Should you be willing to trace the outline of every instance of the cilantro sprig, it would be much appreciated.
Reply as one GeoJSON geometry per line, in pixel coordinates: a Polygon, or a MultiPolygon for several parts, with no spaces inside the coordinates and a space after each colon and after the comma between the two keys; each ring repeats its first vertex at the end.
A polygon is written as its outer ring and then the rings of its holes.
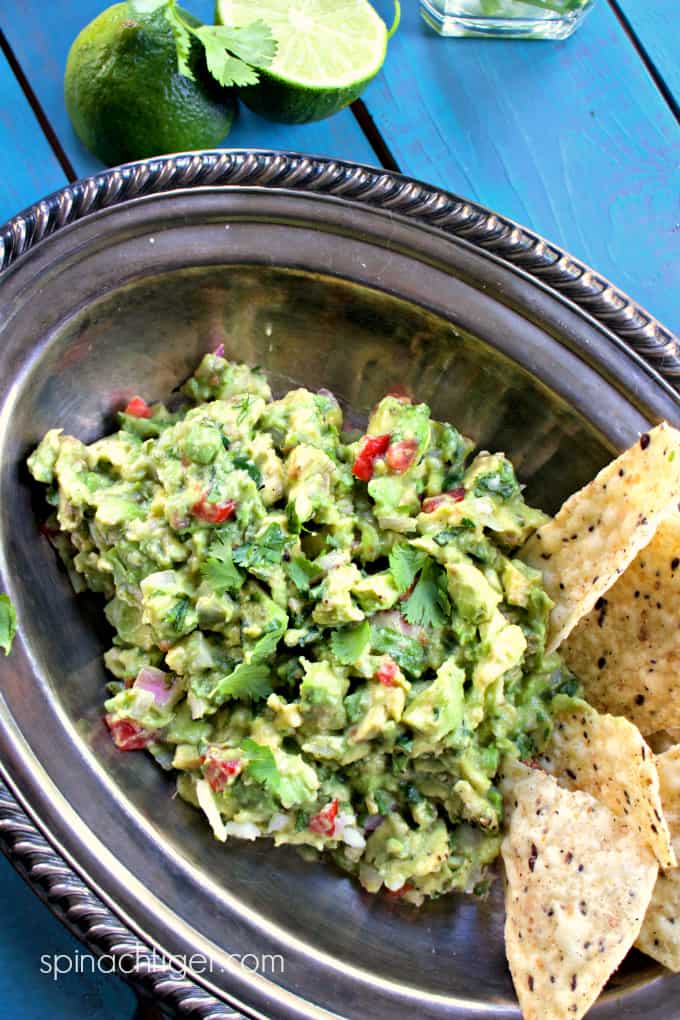
{"type": "Polygon", "coordinates": [[[223,536],[219,536],[211,545],[209,549],[209,554],[202,566],[202,572],[203,576],[217,594],[229,590],[239,590],[244,581],[243,575],[235,566],[233,560],[232,546],[223,536]]]}
{"type": "Polygon", "coordinates": [[[239,27],[228,26],[192,25],[174,0],[130,0],[130,7],[134,13],[149,14],[161,9],[174,35],[177,57],[178,71],[185,77],[196,80],[190,65],[192,38],[197,39],[204,49],[207,67],[213,77],[223,86],[246,86],[256,84],[259,79],[257,68],[268,67],[277,53],[277,44],[267,24],[259,18],[248,25],[239,27]]]}
{"type": "Polygon", "coordinates": [[[403,614],[409,623],[426,628],[443,626],[450,617],[450,604],[443,580],[443,574],[432,560],[428,559],[421,571],[418,581],[409,597],[404,603],[403,614]]]}
{"type": "Polygon", "coordinates": [[[0,648],[2,648],[6,656],[10,654],[14,637],[16,632],[16,613],[12,604],[8,596],[4,594],[0,594],[0,648]]]}
{"type": "Polygon", "coordinates": [[[221,679],[211,693],[211,700],[214,705],[221,705],[226,699],[258,700],[267,698],[272,690],[270,669],[262,663],[240,663],[231,673],[221,679]]]}
{"type": "Polygon", "coordinates": [[[333,631],[330,641],[331,650],[336,659],[343,665],[352,665],[359,660],[369,645],[371,635],[369,621],[365,621],[357,627],[345,628],[333,631]]]}
{"type": "Polygon", "coordinates": [[[389,566],[396,585],[401,595],[408,590],[426,561],[427,557],[424,552],[404,543],[398,543],[391,550],[389,556],[389,566]]]}

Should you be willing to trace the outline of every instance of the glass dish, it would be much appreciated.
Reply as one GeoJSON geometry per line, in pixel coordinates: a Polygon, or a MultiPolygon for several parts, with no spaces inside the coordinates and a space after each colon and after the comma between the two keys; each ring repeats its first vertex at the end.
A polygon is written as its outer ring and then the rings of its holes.
{"type": "Polygon", "coordinates": [[[433,29],[443,36],[462,37],[548,39],[564,39],[571,35],[581,23],[593,5],[594,0],[420,0],[421,12],[424,19],[433,29]]]}

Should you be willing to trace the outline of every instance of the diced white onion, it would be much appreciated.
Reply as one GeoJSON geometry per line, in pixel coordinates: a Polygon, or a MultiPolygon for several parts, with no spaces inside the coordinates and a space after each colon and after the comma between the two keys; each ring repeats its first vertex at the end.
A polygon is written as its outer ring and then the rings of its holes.
{"type": "Polygon", "coordinates": [[[351,560],[348,552],[339,550],[334,550],[318,558],[315,565],[321,570],[325,572],[347,563],[351,560]]]}
{"type": "Polygon", "coordinates": [[[267,833],[273,833],[279,831],[285,827],[288,821],[288,815],[281,813],[279,813],[272,816],[267,828],[267,833]]]}
{"type": "Polygon", "coordinates": [[[214,798],[214,794],[206,780],[200,780],[196,782],[196,793],[200,806],[204,812],[209,822],[216,839],[222,842],[226,842],[227,836],[227,830],[222,819],[214,798]]]}
{"type": "Polygon", "coordinates": [[[352,826],[346,826],[343,832],[342,837],[343,842],[348,846],[353,848],[363,850],[366,845],[366,841],[364,837],[358,829],[352,826]]]}
{"type": "Polygon", "coordinates": [[[241,839],[254,840],[258,838],[261,834],[259,829],[254,823],[248,822],[239,823],[232,821],[226,822],[225,830],[227,835],[231,835],[241,839]]]}

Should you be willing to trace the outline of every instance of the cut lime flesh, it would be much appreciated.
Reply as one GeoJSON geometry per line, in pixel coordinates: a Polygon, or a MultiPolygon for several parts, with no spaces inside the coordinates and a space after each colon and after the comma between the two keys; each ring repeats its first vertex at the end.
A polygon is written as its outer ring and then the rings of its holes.
{"type": "Polygon", "coordinates": [[[272,63],[267,69],[267,76],[302,89],[319,90],[348,90],[371,79],[380,70],[385,58],[387,43],[386,25],[366,0],[238,0],[217,0],[216,19],[220,24],[241,27],[260,19],[268,24],[277,41],[278,51],[272,63]]]}

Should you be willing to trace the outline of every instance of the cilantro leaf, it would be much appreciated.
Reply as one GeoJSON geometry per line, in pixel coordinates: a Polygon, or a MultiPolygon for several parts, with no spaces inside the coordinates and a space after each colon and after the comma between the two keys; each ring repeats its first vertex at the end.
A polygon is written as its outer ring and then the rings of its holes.
{"type": "Polygon", "coordinates": [[[287,537],[278,524],[271,524],[256,541],[245,543],[233,550],[233,560],[239,566],[251,571],[278,565],[281,561],[287,537]]]}
{"type": "Polygon", "coordinates": [[[409,589],[418,573],[423,566],[427,558],[425,553],[405,543],[399,543],[392,548],[389,555],[389,564],[392,575],[399,591],[403,593],[409,589]]]}
{"type": "Polygon", "coordinates": [[[497,471],[480,475],[475,479],[474,488],[474,495],[480,497],[488,495],[495,496],[500,496],[501,499],[506,500],[517,494],[520,490],[512,465],[509,461],[504,460],[497,471]]]}
{"type": "Polygon", "coordinates": [[[339,662],[344,665],[351,665],[359,659],[366,649],[370,640],[370,627],[368,621],[364,622],[356,627],[345,628],[333,631],[330,642],[332,653],[339,662]]]}
{"type": "Polygon", "coordinates": [[[278,47],[269,27],[262,19],[241,27],[213,26],[212,31],[213,36],[226,49],[246,63],[261,66],[269,66],[276,55],[278,47]]]}
{"type": "MultiPolygon", "coordinates": [[[[205,26],[195,30],[194,34],[199,38],[204,47],[207,66],[211,74],[221,85],[226,87],[235,85],[240,87],[255,84],[258,80],[258,73],[241,60],[229,54],[220,40],[214,36],[215,27],[205,26]]],[[[247,413],[247,405],[237,420],[237,424],[241,424],[247,413]]]]}
{"type": "Polygon", "coordinates": [[[139,13],[150,13],[162,6],[175,40],[179,73],[195,81],[189,62],[192,35],[203,45],[207,67],[213,77],[224,87],[254,85],[260,78],[252,65],[263,67],[270,65],[277,51],[277,44],[265,22],[258,20],[246,26],[234,27],[203,25],[196,27],[185,20],[175,0],[132,0],[139,13]]]}
{"type": "Polygon", "coordinates": [[[174,37],[177,55],[178,72],[191,80],[196,79],[189,65],[189,59],[191,48],[191,34],[192,30],[182,18],[174,2],[166,4],[165,16],[171,28],[174,37]]]}
{"type": "Polygon", "coordinates": [[[245,470],[258,487],[260,486],[262,479],[261,473],[258,467],[246,456],[242,454],[238,454],[233,457],[234,468],[245,470]]]}
{"type": "Polygon", "coordinates": [[[244,577],[234,566],[231,544],[222,535],[210,545],[209,554],[202,567],[202,574],[217,594],[226,590],[239,590],[244,581],[244,577]]]}
{"type": "Polygon", "coordinates": [[[428,560],[422,569],[420,577],[413,591],[404,604],[403,613],[407,620],[415,626],[428,627],[436,627],[445,624],[450,613],[450,606],[447,594],[440,582],[437,569],[432,561],[428,560]]]}
{"type": "Polygon", "coordinates": [[[246,738],[241,744],[241,748],[246,752],[246,772],[250,777],[264,786],[267,791],[278,797],[281,779],[273,753],[268,746],[259,744],[250,738],[246,738]]]}
{"type": "Polygon", "coordinates": [[[267,698],[272,690],[270,682],[270,671],[266,665],[258,663],[241,663],[227,676],[221,678],[211,693],[211,703],[220,704],[230,698],[246,700],[255,700],[267,698]]]}
{"type": "Polygon", "coordinates": [[[321,572],[312,562],[303,555],[292,558],[286,565],[286,571],[291,581],[300,592],[305,592],[309,590],[310,584],[314,579],[320,576],[321,572]]]}
{"type": "Polygon", "coordinates": [[[178,634],[184,629],[186,618],[190,604],[188,596],[184,595],[179,598],[172,609],[167,618],[169,623],[178,634]]]}
{"type": "Polygon", "coordinates": [[[0,594],[0,647],[3,649],[6,656],[10,654],[14,637],[16,633],[16,612],[8,596],[4,594],[0,594]]]}
{"type": "Polygon", "coordinates": [[[461,537],[465,537],[468,534],[476,531],[476,526],[473,520],[469,518],[463,518],[458,525],[441,531],[434,536],[434,540],[437,545],[442,546],[461,537]]]}
{"type": "Polygon", "coordinates": [[[250,663],[259,663],[271,658],[275,651],[279,641],[285,632],[288,624],[288,617],[284,614],[280,617],[271,621],[270,629],[259,638],[253,647],[250,653],[247,657],[250,663]]]}
{"type": "Polygon", "coordinates": [[[426,667],[425,650],[419,641],[394,629],[372,625],[371,630],[371,647],[374,652],[390,655],[403,671],[416,677],[421,676],[426,667]]]}

